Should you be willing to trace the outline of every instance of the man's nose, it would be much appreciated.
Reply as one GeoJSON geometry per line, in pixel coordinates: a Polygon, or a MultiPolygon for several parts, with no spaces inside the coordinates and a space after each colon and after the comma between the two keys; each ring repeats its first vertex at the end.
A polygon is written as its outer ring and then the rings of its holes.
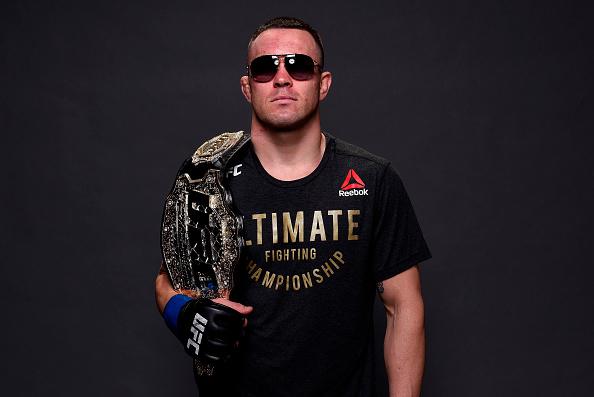
{"type": "Polygon", "coordinates": [[[284,59],[280,64],[276,74],[274,78],[274,87],[279,87],[292,86],[292,79],[290,75],[288,73],[285,68],[285,64],[284,59]]]}

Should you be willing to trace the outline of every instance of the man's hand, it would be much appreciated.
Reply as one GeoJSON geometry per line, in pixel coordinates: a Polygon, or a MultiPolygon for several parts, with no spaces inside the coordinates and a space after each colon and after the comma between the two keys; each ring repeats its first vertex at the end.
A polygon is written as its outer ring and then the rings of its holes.
{"type": "MultiPolygon", "coordinates": [[[[191,356],[202,361],[223,362],[229,358],[237,345],[241,336],[242,328],[245,323],[243,315],[248,312],[243,305],[230,301],[226,302],[244,313],[225,305],[208,299],[191,299],[185,303],[179,312],[177,320],[177,332],[174,331],[182,343],[186,352],[191,356]]],[[[168,316],[168,308],[166,307],[164,316],[168,316]]],[[[184,297],[180,299],[188,299],[184,297]]]]}
{"type": "Polygon", "coordinates": [[[208,299],[192,299],[197,297],[188,291],[180,291],[174,290],[163,266],[156,280],[155,289],[157,306],[164,318],[167,325],[182,343],[186,352],[195,358],[202,358],[216,362],[226,360],[238,344],[243,329],[247,324],[246,316],[253,311],[253,307],[244,305],[224,298],[208,299]]]}

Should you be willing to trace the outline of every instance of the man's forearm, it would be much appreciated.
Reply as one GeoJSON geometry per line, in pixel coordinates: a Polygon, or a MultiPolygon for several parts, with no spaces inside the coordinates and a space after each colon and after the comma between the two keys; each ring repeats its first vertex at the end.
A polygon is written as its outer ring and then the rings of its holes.
{"type": "Polygon", "coordinates": [[[387,326],[384,344],[384,356],[389,383],[390,397],[416,397],[420,395],[424,364],[425,345],[423,305],[422,301],[409,304],[404,304],[391,313],[387,311],[387,326]]]}
{"type": "Polygon", "coordinates": [[[156,279],[155,284],[155,295],[157,307],[160,313],[163,313],[165,306],[171,297],[177,294],[178,292],[174,290],[172,286],[168,276],[162,264],[156,279]]]}

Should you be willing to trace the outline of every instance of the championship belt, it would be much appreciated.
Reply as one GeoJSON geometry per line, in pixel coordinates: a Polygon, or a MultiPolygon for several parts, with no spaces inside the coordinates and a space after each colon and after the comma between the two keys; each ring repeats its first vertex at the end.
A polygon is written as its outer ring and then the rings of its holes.
{"type": "MultiPolygon", "coordinates": [[[[161,246],[164,263],[174,289],[192,293],[196,296],[210,299],[222,297],[228,299],[233,285],[234,268],[239,261],[243,242],[242,232],[243,224],[241,216],[234,212],[231,195],[226,183],[225,166],[231,158],[251,137],[240,130],[239,132],[227,132],[210,139],[199,147],[191,158],[186,161],[179,170],[173,187],[166,199],[161,228],[161,246]]],[[[210,363],[204,363],[194,360],[194,368],[198,375],[212,375],[215,367],[210,363]]]]}

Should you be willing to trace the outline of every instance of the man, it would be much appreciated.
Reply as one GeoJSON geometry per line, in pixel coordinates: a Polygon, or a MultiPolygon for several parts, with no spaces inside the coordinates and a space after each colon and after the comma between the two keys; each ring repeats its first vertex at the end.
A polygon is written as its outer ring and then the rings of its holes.
{"type": "MultiPolygon", "coordinates": [[[[391,396],[419,396],[424,363],[424,318],[418,264],[431,257],[403,185],[389,162],[321,131],[319,105],[328,94],[332,81],[331,73],[323,69],[324,57],[322,44],[316,31],[296,18],[276,18],[259,27],[248,46],[248,74],[241,78],[241,89],[252,110],[251,143],[235,155],[229,166],[229,183],[235,205],[244,218],[246,260],[239,265],[238,282],[231,299],[214,299],[220,304],[233,309],[244,317],[244,336],[230,339],[227,344],[237,342],[239,346],[214,378],[198,379],[201,395],[220,392],[249,396],[374,396],[373,321],[372,309],[376,289],[386,307],[387,325],[384,342],[384,355],[391,396]]],[[[176,299],[190,300],[173,289],[166,274],[161,272],[156,281],[157,304],[161,312],[173,306],[176,299]]]]}

